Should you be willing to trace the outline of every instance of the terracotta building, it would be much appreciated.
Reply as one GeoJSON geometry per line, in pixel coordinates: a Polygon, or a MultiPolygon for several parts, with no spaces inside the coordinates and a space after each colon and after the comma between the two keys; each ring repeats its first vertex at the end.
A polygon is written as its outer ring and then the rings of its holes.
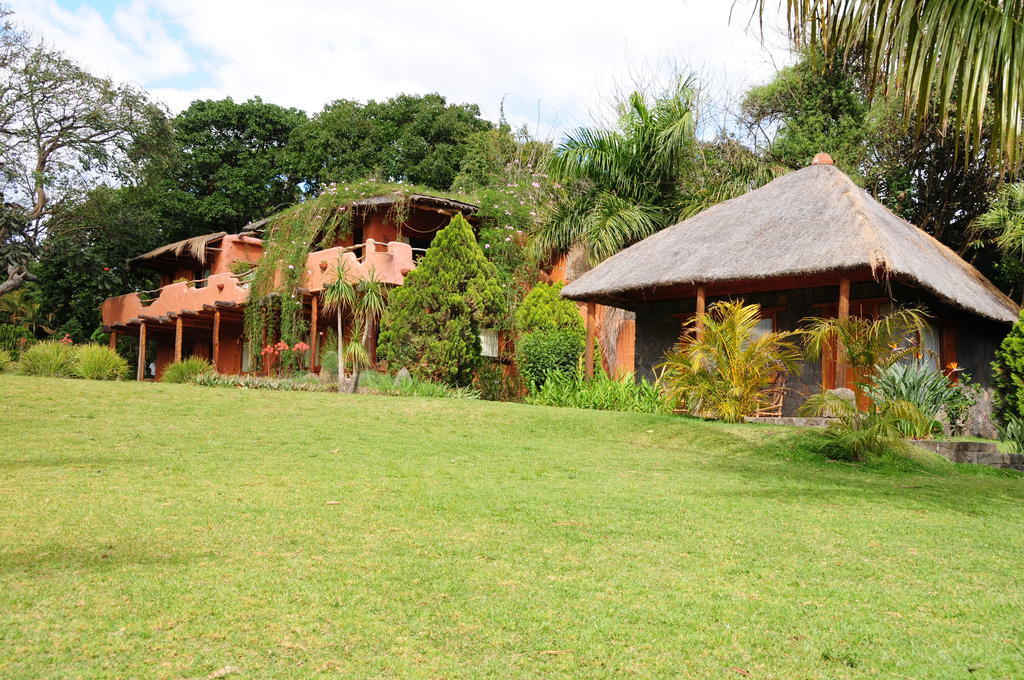
{"type": "MultiPolygon", "coordinates": [[[[263,229],[269,220],[252,223],[237,234],[215,233],[169,244],[134,258],[128,265],[158,272],[161,287],[147,293],[133,293],[109,298],[102,303],[102,320],[113,347],[119,336],[136,336],[147,350],[140,353],[136,378],[159,377],[170,362],[191,356],[210,359],[221,373],[248,373],[248,341],[243,334],[243,312],[249,293],[248,286],[234,272],[240,263],[256,263],[263,255],[263,229]]],[[[335,265],[344,257],[352,281],[362,279],[372,267],[381,281],[399,286],[436,234],[458,213],[474,223],[477,206],[435,196],[418,194],[402,198],[407,208],[399,225],[394,210],[398,198],[387,194],[354,202],[352,232],[327,248],[309,253],[300,289],[310,330],[311,356],[316,357],[322,329],[329,328],[333,318],[321,313],[319,300],[324,287],[333,280],[335,265]]]]}

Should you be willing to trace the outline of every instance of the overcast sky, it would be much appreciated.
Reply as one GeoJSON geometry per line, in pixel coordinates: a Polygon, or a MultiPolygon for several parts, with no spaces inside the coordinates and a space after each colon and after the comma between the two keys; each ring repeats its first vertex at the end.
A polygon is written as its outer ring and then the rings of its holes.
{"type": "MultiPolygon", "coordinates": [[[[439,92],[453,102],[479,103],[485,118],[497,120],[503,99],[507,119],[547,138],[605,114],[600,104],[612,90],[627,88],[636,77],[666,76],[676,67],[699,71],[712,93],[720,101],[768,78],[788,59],[778,32],[768,30],[764,46],[758,28],[748,26],[751,0],[739,0],[730,23],[733,0],[636,0],[611,3],[522,0],[500,4],[481,0],[435,0],[428,2],[293,0],[8,0],[16,22],[73,57],[93,72],[145,87],[177,113],[195,99],[231,96],[238,102],[257,95],[270,102],[316,112],[332,99],[381,99],[400,93],[439,92]]],[[[773,15],[767,24],[779,26],[773,15]]]]}

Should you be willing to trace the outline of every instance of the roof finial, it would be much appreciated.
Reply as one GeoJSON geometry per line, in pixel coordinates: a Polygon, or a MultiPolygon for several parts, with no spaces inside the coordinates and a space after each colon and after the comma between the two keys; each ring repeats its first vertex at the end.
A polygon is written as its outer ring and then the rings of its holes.
{"type": "Polygon", "coordinates": [[[811,165],[834,165],[832,157],[828,153],[820,152],[814,156],[811,165]]]}

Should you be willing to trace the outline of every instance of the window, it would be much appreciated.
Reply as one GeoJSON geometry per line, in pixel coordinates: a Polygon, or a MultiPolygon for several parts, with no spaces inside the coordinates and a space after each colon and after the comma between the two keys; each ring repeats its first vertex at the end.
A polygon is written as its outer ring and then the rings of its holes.
{"type": "Polygon", "coordinates": [[[499,335],[497,330],[488,329],[488,330],[480,330],[481,352],[482,357],[495,358],[499,357],[499,335]]]}

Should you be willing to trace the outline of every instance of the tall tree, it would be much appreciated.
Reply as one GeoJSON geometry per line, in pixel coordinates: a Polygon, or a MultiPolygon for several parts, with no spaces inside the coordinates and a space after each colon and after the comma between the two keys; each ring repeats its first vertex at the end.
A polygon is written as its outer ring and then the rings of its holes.
{"type": "Polygon", "coordinates": [[[4,22],[0,29],[0,178],[2,182],[3,210],[0,219],[0,259],[6,267],[6,278],[0,282],[0,296],[35,278],[29,267],[38,256],[45,237],[58,233],[68,209],[104,176],[123,182],[133,173],[137,140],[165,122],[164,112],[141,91],[91,75],[60,53],[34,42],[11,25],[8,12],[0,10],[4,22]]]}
{"type": "Polygon", "coordinates": [[[251,221],[265,217],[295,201],[301,196],[304,178],[296,172],[288,144],[290,136],[308,120],[302,111],[264,102],[258,97],[237,104],[230,98],[219,100],[197,100],[173,119],[173,154],[169,162],[153,165],[146,180],[154,185],[157,210],[178,233],[166,234],[167,240],[176,240],[211,231],[234,231],[251,221]]]}
{"type": "Polygon", "coordinates": [[[561,190],[547,220],[533,231],[534,244],[542,254],[562,253],[579,244],[594,264],[623,248],[705,208],[764,184],[774,176],[774,170],[726,135],[708,143],[696,139],[696,92],[689,81],[679,80],[675,88],[652,98],[635,91],[620,106],[620,115],[615,129],[581,128],[569,134],[555,149],[547,163],[551,179],[561,184],[561,190]]]}
{"type": "Polygon", "coordinates": [[[338,100],[328,105],[294,136],[293,149],[302,172],[316,183],[343,182],[374,175],[385,181],[400,181],[424,185],[440,190],[448,190],[457,174],[471,134],[492,128],[492,124],[481,118],[479,107],[473,104],[450,104],[440,94],[414,95],[403,94],[383,101],[372,100],[364,104],[348,100],[338,100]]]}
{"type": "MultiPolygon", "coordinates": [[[[933,121],[929,114],[934,111],[941,128],[955,118],[964,138],[976,147],[981,145],[984,120],[991,119],[993,160],[1000,160],[1012,168],[1020,163],[1024,136],[1024,0],[787,0],[790,33],[798,45],[820,47],[826,56],[863,59],[871,91],[900,94],[922,127],[933,121]]],[[[767,0],[756,0],[755,5],[763,14],[767,0]]]]}

